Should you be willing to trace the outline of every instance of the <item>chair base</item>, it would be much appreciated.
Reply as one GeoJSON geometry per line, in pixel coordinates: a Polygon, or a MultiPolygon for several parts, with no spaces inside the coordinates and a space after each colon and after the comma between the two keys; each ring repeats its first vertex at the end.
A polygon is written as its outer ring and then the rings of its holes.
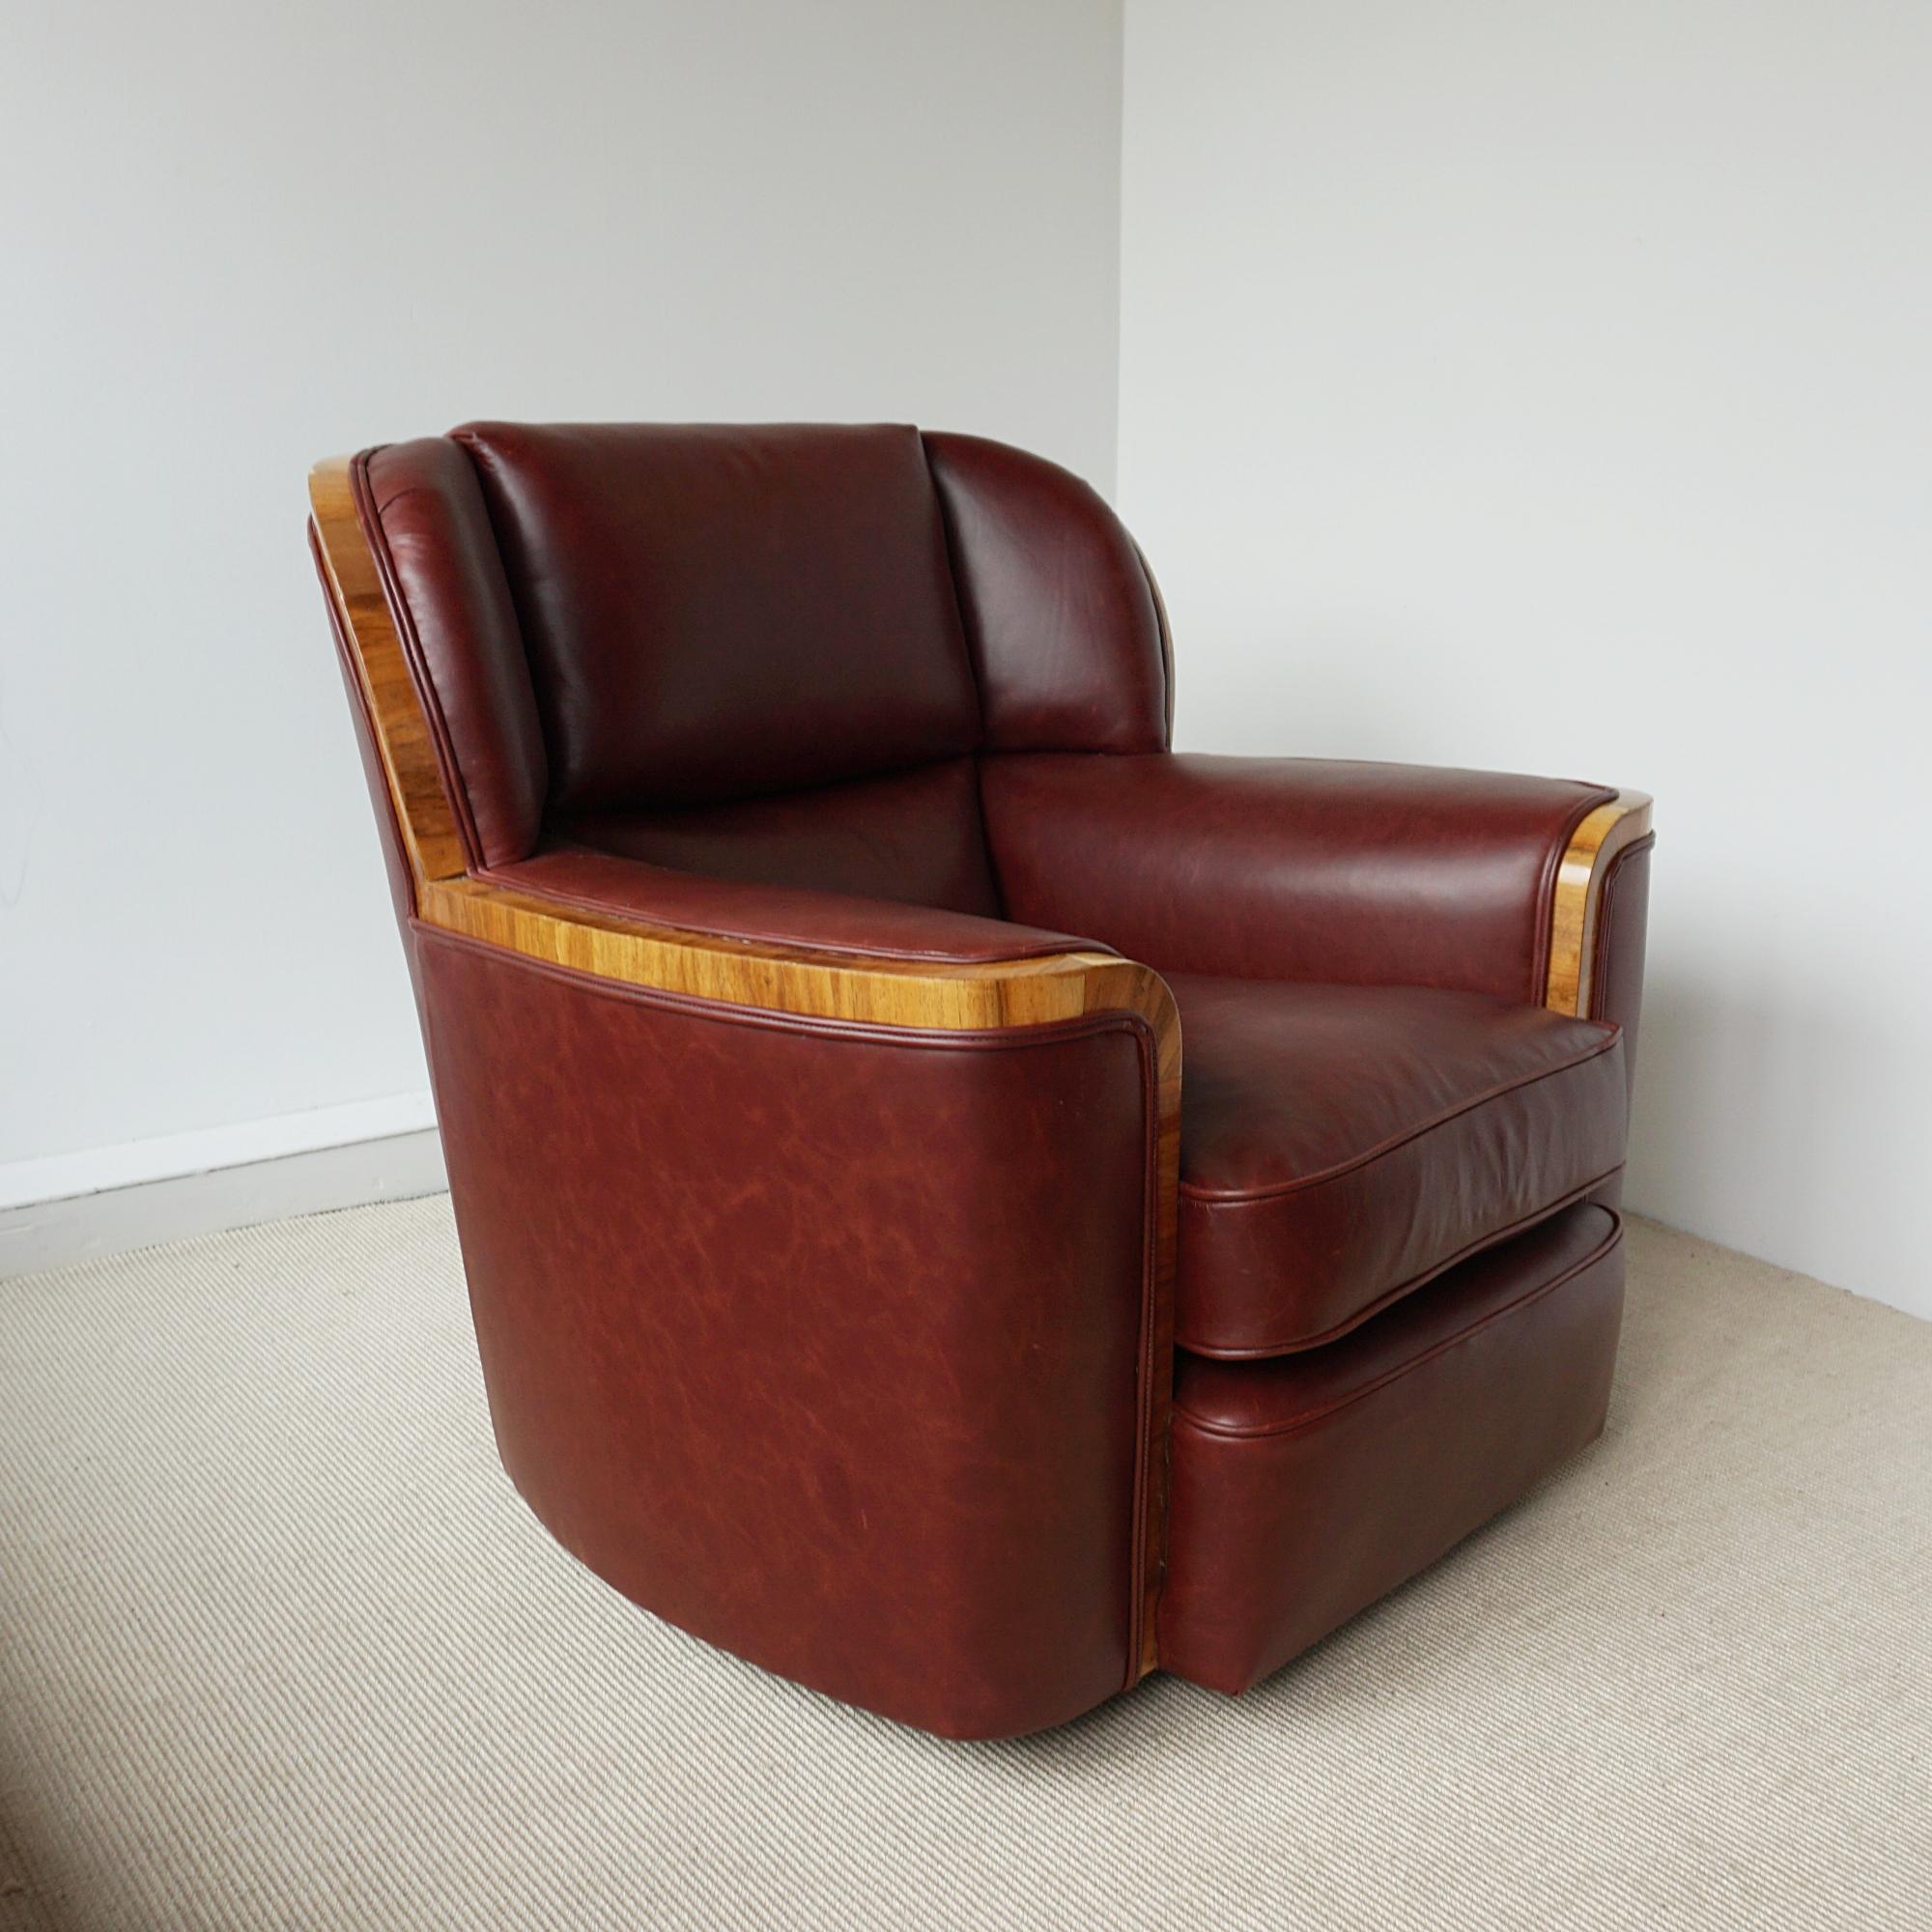
{"type": "Polygon", "coordinates": [[[1570,1208],[1504,1245],[1479,1255],[1338,1343],[1296,1354],[1242,1363],[1178,1356],[1172,1445],[1169,1563],[1158,1626],[1161,1668],[1231,1694],[1247,1689],[1447,1551],[1603,1430],[1624,1301],[1621,1224],[1610,1210],[1588,1203],[1570,1208]]]}

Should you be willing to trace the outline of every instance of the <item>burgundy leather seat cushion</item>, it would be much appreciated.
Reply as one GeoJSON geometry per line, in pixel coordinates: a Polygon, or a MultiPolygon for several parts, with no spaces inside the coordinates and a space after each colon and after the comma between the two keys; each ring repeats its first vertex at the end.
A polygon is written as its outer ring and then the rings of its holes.
{"type": "Polygon", "coordinates": [[[1355,987],[1171,975],[1183,1031],[1180,1231],[1177,1340],[1190,1350],[1222,1358],[1282,1354],[1332,1339],[1447,1267],[1599,1186],[1621,1168],[1627,1099],[1618,1029],[1481,995],[1402,987],[1355,987]]]}

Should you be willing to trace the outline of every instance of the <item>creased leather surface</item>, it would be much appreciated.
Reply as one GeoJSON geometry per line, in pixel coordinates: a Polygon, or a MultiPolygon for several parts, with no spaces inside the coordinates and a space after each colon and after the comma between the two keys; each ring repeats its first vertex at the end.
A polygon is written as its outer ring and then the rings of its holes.
{"type": "Polygon", "coordinates": [[[995,919],[1002,917],[981,834],[974,761],[961,758],[900,773],[771,798],[753,798],[668,812],[609,812],[560,818],[554,828],[554,841],[718,878],[902,901],[995,919]]]}
{"type": "Polygon", "coordinates": [[[558,1540],[610,1581],[670,1621],[810,1686],[949,1735],[1004,1736],[1063,1721],[1121,1689],[1133,1675],[1145,1378],[1170,1372],[1147,1360],[1148,1068],[1143,1031],[1117,1015],[1010,1035],[916,1035],[773,1019],[609,987],[425,929],[420,936],[432,1072],[493,1417],[506,1468],[558,1540]]]}
{"type": "Polygon", "coordinates": [[[982,760],[981,794],[996,872],[1010,918],[1089,932],[1160,971],[1350,983],[1423,985],[1542,1002],[1553,872],[1576,823],[1614,794],[1598,786],[1508,775],[1366,763],[1177,754],[1111,757],[1015,753],[982,760]]]}
{"type": "Polygon", "coordinates": [[[1004,443],[971,436],[927,432],[923,439],[945,514],[959,602],[979,674],[986,746],[1002,750],[1164,751],[1171,718],[1168,668],[1155,595],[1139,553],[1113,511],[1086,482],[1048,461],[1004,443]]]}
{"type": "Polygon", "coordinates": [[[826,952],[940,961],[973,962],[1107,949],[1074,936],[932,907],[714,878],[660,867],[603,852],[560,849],[480,875],[497,884],[584,907],[710,935],[826,952]]]}
{"type": "Polygon", "coordinates": [[[460,449],[444,438],[430,438],[372,450],[363,461],[357,499],[406,650],[435,705],[432,720],[451,799],[472,864],[505,863],[526,856],[537,843],[548,777],[542,734],[515,611],[473,470],[460,449]]]}
{"type": "Polygon", "coordinates": [[[901,426],[554,426],[475,423],[451,433],[475,461],[523,627],[551,754],[551,799],[562,810],[685,804],[793,789],[968,753],[979,741],[979,704],[952,582],[940,514],[918,431],[901,426]]]}
{"type": "Polygon", "coordinates": [[[1486,1253],[1334,1346],[1268,1362],[1229,1364],[1178,1355],[1171,1472],[1170,1567],[1159,1617],[1162,1667],[1226,1692],[1245,1690],[1446,1551],[1603,1429],[1624,1295],[1621,1228],[1605,1209],[1583,1204],[1486,1253]]]}
{"type": "Polygon", "coordinates": [[[1326,1340],[1463,1257],[1602,1183],[1623,1161],[1626,1095],[1620,1037],[1615,1027],[1476,995],[1408,988],[1330,986],[1170,975],[1180,1014],[1184,1044],[1178,1339],[1188,1349],[1214,1354],[1272,1354],[1326,1340]]]}

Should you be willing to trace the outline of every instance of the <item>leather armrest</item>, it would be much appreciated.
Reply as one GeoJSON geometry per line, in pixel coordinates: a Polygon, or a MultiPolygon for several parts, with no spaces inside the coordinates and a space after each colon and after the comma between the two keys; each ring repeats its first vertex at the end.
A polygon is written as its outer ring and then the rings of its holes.
{"type": "Polygon", "coordinates": [[[711,878],[585,848],[557,848],[474,875],[519,894],[554,900],[561,907],[606,913],[699,936],[840,955],[973,964],[1079,952],[1105,954],[1113,950],[1070,935],[939,908],[810,890],[711,878]]]}
{"type": "Polygon", "coordinates": [[[1153,1662],[1153,1593],[1160,1574],[1172,1304],[1161,1241],[1155,1057],[1145,1028],[1118,1010],[1043,1026],[941,1031],[809,1020],[590,978],[417,922],[415,944],[440,1121],[497,1444],[521,1493],[581,1561],[668,1620],[806,1684],[945,1734],[1001,1737],[1065,1721],[1135,1681],[1153,1662]]]}
{"type": "Polygon", "coordinates": [[[805,1016],[910,1027],[960,1029],[1047,1023],[1105,1009],[1134,1012],[1159,1041],[1164,1136],[1178,1134],[1179,1030],[1171,994],[1154,973],[1079,938],[941,910],[702,878],[582,851],[557,851],[472,874],[426,699],[359,511],[352,459],[320,463],[311,475],[312,547],[330,609],[384,835],[399,912],[412,928],[436,927],[629,985],[805,1016]]]}
{"type": "MultiPolygon", "coordinates": [[[[1605,841],[1582,831],[1625,818],[1613,788],[1531,777],[1371,763],[1168,754],[1113,757],[1018,753],[983,760],[982,790],[992,856],[1009,910],[1016,920],[1089,931],[1160,970],[1350,983],[1400,983],[1473,991],[1543,1005],[1553,988],[1553,929],[1566,907],[1558,888],[1579,838],[1588,845],[1579,916],[1605,841]]],[[[1588,972],[1573,960],[1569,1011],[1588,972]]]]}

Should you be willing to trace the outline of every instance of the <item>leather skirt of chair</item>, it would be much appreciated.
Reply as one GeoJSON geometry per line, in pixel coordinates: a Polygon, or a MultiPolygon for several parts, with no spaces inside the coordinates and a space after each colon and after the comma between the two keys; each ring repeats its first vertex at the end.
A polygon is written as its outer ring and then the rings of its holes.
{"type": "Polygon", "coordinates": [[[1159,1617],[1160,1666],[1210,1688],[1240,1692],[1447,1551],[1603,1430],[1623,1307],[1622,1224],[1604,1207],[1581,1203],[1469,1261],[1338,1342],[1297,1354],[1244,1363],[1178,1354],[1173,1429],[1169,1568],[1159,1617]]]}

